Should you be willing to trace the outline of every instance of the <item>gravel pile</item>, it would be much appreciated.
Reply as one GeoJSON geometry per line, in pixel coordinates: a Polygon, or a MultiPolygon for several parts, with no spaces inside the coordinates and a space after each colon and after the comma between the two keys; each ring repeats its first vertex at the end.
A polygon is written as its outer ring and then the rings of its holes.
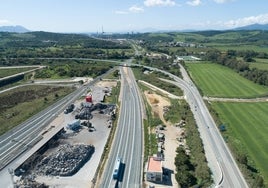
{"type": "Polygon", "coordinates": [[[58,150],[50,155],[42,159],[37,165],[35,170],[37,174],[42,175],[63,176],[70,176],[76,173],[91,157],[95,150],[94,146],[90,145],[74,145],[66,144],[61,146],[60,146],[58,150]]]}

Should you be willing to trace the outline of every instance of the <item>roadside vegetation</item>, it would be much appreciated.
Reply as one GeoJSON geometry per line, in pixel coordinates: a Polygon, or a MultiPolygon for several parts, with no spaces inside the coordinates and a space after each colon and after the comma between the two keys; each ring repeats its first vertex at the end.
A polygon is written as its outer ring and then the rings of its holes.
{"type": "Polygon", "coordinates": [[[110,79],[119,80],[120,76],[119,78],[120,74],[120,71],[117,69],[110,74],[106,75],[103,79],[110,79]]]}
{"type": "Polygon", "coordinates": [[[120,81],[119,83],[118,81],[116,86],[112,88],[111,96],[107,97],[106,95],[105,97],[105,101],[103,102],[111,104],[116,104],[118,103],[118,99],[120,94],[120,88],[121,86],[120,81]]]}
{"type": "Polygon", "coordinates": [[[202,141],[199,134],[198,129],[196,125],[195,120],[189,106],[186,101],[182,100],[172,100],[171,105],[168,111],[164,116],[166,120],[173,122],[178,122],[183,119],[186,123],[185,127],[186,143],[190,150],[190,154],[187,154],[185,148],[181,146],[176,149],[177,156],[176,154],[175,163],[177,172],[175,176],[177,181],[181,187],[190,187],[194,186],[201,187],[209,187],[212,183],[211,173],[209,167],[207,166],[207,162],[204,151],[202,141]]]}
{"type": "Polygon", "coordinates": [[[250,187],[264,187],[264,184],[268,185],[268,168],[267,164],[268,158],[268,127],[266,122],[268,121],[267,113],[268,113],[268,103],[241,103],[213,102],[212,105],[214,117],[216,121],[219,126],[221,125],[225,128],[222,134],[225,140],[231,149],[234,156],[239,165],[241,170],[245,176],[250,187]]]}
{"type": "Polygon", "coordinates": [[[68,87],[63,87],[41,86],[36,85],[34,86],[27,86],[13,90],[0,94],[0,135],[4,134],[4,133],[13,128],[30,117],[42,110],[54,103],[61,98],[72,92],[74,88],[68,87]]]}
{"type": "Polygon", "coordinates": [[[35,77],[35,78],[40,79],[44,79],[48,78],[55,79],[65,78],[78,77],[87,77],[85,76],[92,77],[96,77],[106,72],[110,69],[113,68],[114,64],[113,63],[105,62],[88,61],[86,62],[78,61],[74,61],[68,62],[70,61],[65,61],[61,62],[57,61],[49,65],[45,68],[36,72],[35,77]]]}
{"type": "Polygon", "coordinates": [[[147,82],[168,92],[175,95],[180,96],[184,95],[183,94],[183,91],[179,88],[175,86],[174,85],[163,81],[158,78],[163,78],[167,79],[170,78],[165,75],[165,74],[153,71],[149,71],[151,70],[144,68],[146,67],[133,67],[132,69],[136,79],[138,80],[142,80],[147,82]]]}
{"type": "MultiPolygon", "coordinates": [[[[153,155],[153,154],[157,153],[157,144],[156,135],[152,132],[154,128],[158,125],[162,124],[162,122],[160,118],[154,114],[153,115],[152,110],[150,105],[147,101],[145,95],[142,95],[145,107],[146,113],[146,119],[145,117],[143,124],[144,122],[144,165],[146,161],[147,162],[148,157],[153,155]]],[[[147,91],[145,90],[150,90],[149,88],[143,85],[138,83],[138,85],[142,92],[147,91]]]]}
{"type": "Polygon", "coordinates": [[[26,68],[10,68],[0,69],[0,78],[6,77],[9,76],[23,72],[28,71],[34,69],[34,67],[30,67],[26,68]]]}

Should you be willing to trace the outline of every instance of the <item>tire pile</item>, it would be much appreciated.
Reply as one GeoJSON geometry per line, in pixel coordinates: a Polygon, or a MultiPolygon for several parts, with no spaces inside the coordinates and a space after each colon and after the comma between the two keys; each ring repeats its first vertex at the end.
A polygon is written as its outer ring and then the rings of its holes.
{"type": "Polygon", "coordinates": [[[70,176],[76,173],[91,157],[95,150],[94,146],[92,145],[76,145],[64,144],[66,145],[61,145],[57,151],[42,159],[37,165],[35,170],[37,174],[41,175],[52,176],[70,176]]]}

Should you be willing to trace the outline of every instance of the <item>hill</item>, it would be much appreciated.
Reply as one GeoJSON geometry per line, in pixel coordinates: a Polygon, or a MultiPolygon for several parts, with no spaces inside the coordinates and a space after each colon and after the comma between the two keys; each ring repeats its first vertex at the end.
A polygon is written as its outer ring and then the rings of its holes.
{"type": "Polygon", "coordinates": [[[22,26],[16,25],[18,26],[0,26],[0,32],[8,32],[19,33],[23,33],[31,31],[22,26]]]}
{"type": "Polygon", "coordinates": [[[235,28],[235,30],[268,30],[268,24],[251,24],[253,25],[249,25],[242,27],[235,28]]]}

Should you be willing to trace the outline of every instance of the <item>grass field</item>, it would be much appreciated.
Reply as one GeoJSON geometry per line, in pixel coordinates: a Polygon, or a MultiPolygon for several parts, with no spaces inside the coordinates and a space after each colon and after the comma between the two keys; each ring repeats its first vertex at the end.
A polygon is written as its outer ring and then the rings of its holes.
{"type": "Polygon", "coordinates": [[[227,128],[226,135],[228,135],[228,142],[233,142],[230,144],[234,144],[236,149],[245,152],[249,155],[251,160],[254,159],[253,163],[260,171],[267,185],[268,183],[268,167],[267,163],[268,159],[268,115],[268,103],[221,103],[212,103],[212,107],[218,112],[221,122],[225,124],[227,128]]]}
{"type": "Polygon", "coordinates": [[[251,63],[250,64],[250,68],[256,68],[262,70],[268,70],[268,59],[263,59],[255,58],[255,61],[257,62],[251,63]]]}
{"type": "Polygon", "coordinates": [[[67,87],[62,87],[40,86],[37,85],[33,86],[27,86],[13,90],[0,94],[0,136],[6,132],[19,124],[40,111],[52,104],[57,100],[68,94],[73,91],[73,88],[67,87]]]}
{"type": "Polygon", "coordinates": [[[35,68],[30,67],[28,68],[16,68],[4,69],[0,69],[0,78],[1,78],[15,74],[26,71],[33,69],[35,68]]]}
{"type": "Polygon", "coordinates": [[[210,46],[217,49],[221,51],[234,50],[241,51],[252,50],[258,52],[264,52],[268,53],[268,46],[264,47],[253,45],[227,45],[211,44],[207,44],[207,46],[210,46]]]}
{"type": "Polygon", "coordinates": [[[268,95],[268,87],[261,86],[254,83],[244,78],[232,70],[226,67],[217,64],[209,63],[186,63],[186,67],[194,81],[199,87],[202,91],[203,95],[207,96],[218,97],[226,97],[245,98],[249,98],[268,95]]]}

